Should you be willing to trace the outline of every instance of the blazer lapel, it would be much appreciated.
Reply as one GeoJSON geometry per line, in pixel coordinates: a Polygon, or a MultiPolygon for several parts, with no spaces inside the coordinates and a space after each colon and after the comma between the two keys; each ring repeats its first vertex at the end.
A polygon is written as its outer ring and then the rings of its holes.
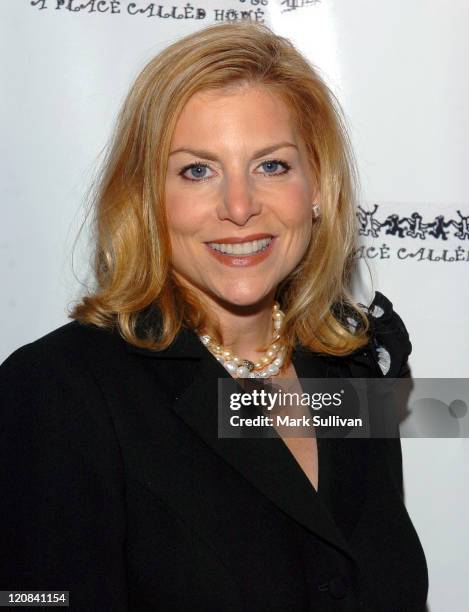
{"type": "MultiPolygon", "coordinates": [[[[330,513],[335,523],[347,540],[350,538],[359,519],[363,504],[367,494],[369,483],[369,446],[372,441],[365,438],[340,438],[321,436],[320,431],[317,439],[319,463],[319,481],[318,494],[323,504],[330,513]]],[[[312,353],[303,348],[297,347],[293,354],[293,361],[298,378],[353,378],[357,375],[350,366],[349,358],[332,358],[312,353]]]]}
{"type": "MultiPolygon", "coordinates": [[[[173,377],[184,385],[181,391],[176,393],[172,409],[222,460],[226,461],[273,503],[299,523],[336,548],[344,552],[354,562],[354,555],[347,542],[328,510],[331,503],[336,511],[340,505],[339,500],[340,485],[327,484],[333,475],[334,463],[329,442],[318,439],[319,465],[319,488],[317,493],[280,437],[276,435],[271,438],[218,438],[218,379],[231,377],[191,331],[183,330],[175,341],[168,349],[158,352],[137,348],[127,343],[127,349],[131,352],[159,359],[171,359],[173,377]],[[198,360],[198,366],[190,383],[185,384],[188,361],[198,360]]],[[[295,353],[294,364],[299,377],[315,377],[323,375],[313,365],[313,359],[309,353],[309,364],[302,355],[295,353]]],[[[362,476],[349,472],[346,476],[352,476],[353,483],[362,476]]]]}

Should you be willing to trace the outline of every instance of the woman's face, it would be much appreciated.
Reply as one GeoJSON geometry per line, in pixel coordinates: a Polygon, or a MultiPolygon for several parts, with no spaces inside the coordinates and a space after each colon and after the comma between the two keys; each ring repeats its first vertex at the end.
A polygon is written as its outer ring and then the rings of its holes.
{"type": "Polygon", "coordinates": [[[199,92],[190,99],[178,120],[172,140],[166,182],[166,204],[172,251],[172,265],[177,277],[212,300],[230,306],[251,306],[272,295],[278,285],[297,265],[305,253],[311,237],[313,201],[317,201],[304,145],[296,131],[287,107],[280,97],[264,88],[250,86],[236,91],[199,92]]]}

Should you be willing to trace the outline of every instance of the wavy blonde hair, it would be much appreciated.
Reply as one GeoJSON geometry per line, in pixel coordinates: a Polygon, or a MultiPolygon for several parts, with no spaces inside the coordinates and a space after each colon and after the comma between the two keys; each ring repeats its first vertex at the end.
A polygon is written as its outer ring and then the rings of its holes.
{"type": "Polygon", "coordinates": [[[312,239],[302,261],[277,288],[276,297],[285,313],[284,337],[287,344],[287,363],[296,342],[314,351],[334,355],[345,355],[366,344],[369,325],[366,313],[354,300],[349,289],[357,237],[355,198],[357,183],[354,160],[339,104],[314,67],[300,54],[289,40],[273,33],[267,26],[249,21],[239,21],[208,26],[171,44],[149,62],[135,80],[120,112],[113,137],[93,196],[94,288],[73,307],[70,318],[102,327],[117,327],[123,339],[137,346],[160,350],[170,345],[182,327],[202,330],[223,343],[218,323],[206,313],[196,293],[178,283],[171,269],[171,249],[165,211],[165,179],[171,140],[179,115],[190,98],[197,92],[247,84],[265,87],[279,95],[288,107],[307,149],[310,165],[321,196],[321,217],[314,223],[312,239]],[[151,313],[158,313],[158,333],[145,323],[151,313]],[[358,323],[353,333],[346,323],[351,315],[358,323]]]}

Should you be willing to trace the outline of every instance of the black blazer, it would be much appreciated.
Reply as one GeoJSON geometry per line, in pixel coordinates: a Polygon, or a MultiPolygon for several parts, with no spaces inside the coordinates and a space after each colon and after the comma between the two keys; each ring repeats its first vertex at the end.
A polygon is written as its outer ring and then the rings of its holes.
{"type": "MultiPolygon", "coordinates": [[[[15,351],[0,367],[2,499],[0,590],[69,590],[71,610],[82,612],[204,611],[211,612],[301,612],[322,610],[419,611],[425,608],[428,584],[425,556],[403,502],[400,440],[393,439],[318,439],[319,489],[315,491],[280,437],[230,439],[217,437],[217,378],[229,376],[192,332],[184,331],[166,351],[154,352],[128,345],[117,333],[72,322],[15,351]]],[[[390,377],[406,375],[411,345],[404,325],[385,296],[377,292],[371,308],[373,333],[368,346],[347,357],[328,357],[296,348],[292,359],[299,377],[381,377],[376,342],[386,347],[391,357],[390,377]]]]}

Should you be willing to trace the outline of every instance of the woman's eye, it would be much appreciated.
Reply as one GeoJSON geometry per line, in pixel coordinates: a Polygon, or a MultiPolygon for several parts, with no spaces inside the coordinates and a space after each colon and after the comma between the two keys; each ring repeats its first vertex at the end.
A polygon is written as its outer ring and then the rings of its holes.
{"type": "Polygon", "coordinates": [[[287,173],[292,168],[288,163],[280,160],[266,160],[261,165],[265,170],[265,175],[282,175],[287,173]],[[279,167],[284,169],[282,170],[284,171],[278,172],[279,167]]]}
{"type": "Polygon", "coordinates": [[[184,167],[179,173],[184,178],[196,182],[200,182],[205,179],[210,178],[207,175],[207,170],[209,170],[209,166],[207,164],[199,163],[194,163],[184,167]]]}

